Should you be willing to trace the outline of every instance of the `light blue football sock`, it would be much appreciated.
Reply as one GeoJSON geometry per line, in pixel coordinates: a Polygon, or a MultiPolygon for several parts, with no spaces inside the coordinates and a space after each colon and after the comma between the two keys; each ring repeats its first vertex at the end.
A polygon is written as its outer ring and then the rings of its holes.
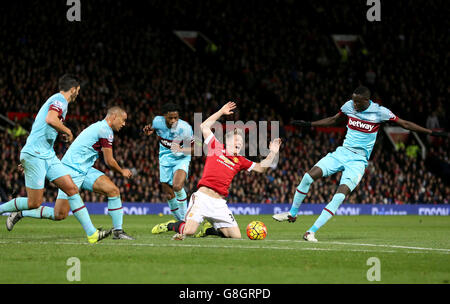
{"type": "Polygon", "coordinates": [[[13,199],[1,205],[0,206],[0,214],[7,212],[15,212],[23,210],[27,210],[29,209],[28,205],[28,201],[27,197],[19,197],[14,199],[13,199]]]}
{"type": "Polygon", "coordinates": [[[177,221],[184,220],[184,217],[181,217],[181,214],[178,202],[175,195],[175,197],[169,200],[168,199],[168,204],[171,211],[171,212],[177,221]]]}
{"type": "Polygon", "coordinates": [[[46,206],[39,206],[41,207],[35,209],[27,210],[22,211],[22,215],[23,217],[27,217],[41,219],[48,219],[55,220],[54,212],[54,208],[53,208],[46,206]]]}
{"type": "Polygon", "coordinates": [[[122,229],[123,221],[123,209],[121,200],[120,196],[116,196],[118,197],[108,197],[108,214],[111,216],[114,229],[122,229]]]}
{"type": "Polygon", "coordinates": [[[300,183],[296,189],[296,191],[290,211],[291,216],[296,217],[301,204],[306,196],[309,190],[310,186],[314,181],[311,176],[307,173],[303,176],[303,177],[300,183]]]}
{"type": "Polygon", "coordinates": [[[333,197],[330,203],[328,203],[317,220],[315,222],[312,227],[307,231],[311,232],[315,232],[314,233],[328,221],[335,213],[344,200],[346,196],[342,193],[338,193],[333,196],[333,197]]]}
{"type": "Polygon", "coordinates": [[[187,209],[187,195],[183,187],[180,191],[176,192],[175,193],[178,204],[179,212],[180,217],[181,215],[181,220],[184,220],[185,218],[186,213],[187,209]]]}
{"type": "Polygon", "coordinates": [[[75,195],[68,197],[69,204],[73,214],[77,219],[80,223],[88,236],[92,236],[96,231],[97,230],[93,225],[86,207],[83,202],[79,194],[75,194],[75,195]]]}

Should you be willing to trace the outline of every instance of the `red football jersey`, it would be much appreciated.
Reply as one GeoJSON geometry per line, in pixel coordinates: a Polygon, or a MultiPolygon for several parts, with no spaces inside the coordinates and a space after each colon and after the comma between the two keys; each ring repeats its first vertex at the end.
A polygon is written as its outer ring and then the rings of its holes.
{"type": "Polygon", "coordinates": [[[208,152],[204,168],[202,177],[199,182],[197,188],[205,186],[214,190],[220,194],[220,195],[227,196],[230,185],[235,175],[242,170],[246,170],[251,171],[255,165],[255,163],[240,155],[233,156],[225,155],[225,149],[223,144],[218,141],[212,133],[205,141],[208,146],[208,152]]]}

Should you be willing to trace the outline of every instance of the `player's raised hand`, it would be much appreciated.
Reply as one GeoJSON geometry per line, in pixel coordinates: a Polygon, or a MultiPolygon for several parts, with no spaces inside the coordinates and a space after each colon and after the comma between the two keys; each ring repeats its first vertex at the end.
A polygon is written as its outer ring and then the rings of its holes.
{"type": "Polygon", "coordinates": [[[19,172],[22,174],[23,174],[25,169],[24,168],[22,164],[19,164],[18,167],[19,172]]]}
{"type": "Polygon", "coordinates": [[[277,138],[273,140],[269,145],[269,149],[271,152],[278,153],[279,150],[282,143],[282,140],[279,138],[277,138]]]}
{"type": "Polygon", "coordinates": [[[221,111],[223,115],[229,115],[234,113],[233,111],[236,107],[236,106],[235,102],[228,102],[228,103],[224,105],[221,109],[221,111]]]}
{"type": "Polygon", "coordinates": [[[148,125],[146,125],[143,129],[144,134],[148,136],[152,134],[154,131],[154,130],[150,124],[148,125]]]}
{"type": "Polygon", "coordinates": [[[130,178],[132,176],[132,172],[128,169],[123,169],[122,172],[122,176],[126,178],[130,178]]]}

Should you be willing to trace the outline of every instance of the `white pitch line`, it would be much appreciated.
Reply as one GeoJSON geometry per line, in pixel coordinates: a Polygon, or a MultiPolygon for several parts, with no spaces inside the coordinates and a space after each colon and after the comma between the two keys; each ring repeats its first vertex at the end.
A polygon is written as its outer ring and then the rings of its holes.
{"type": "MultiPolygon", "coordinates": [[[[446,252],[450,253],[450,249],[442,248],[435,248],[419,247],[409,246],[395,245],[379,244],[375,244],[353,243],[342,242],[330,241],[320,241],[316,243],[319,244],[327,244],[346,245],[357,246],[378,247],[394,248],[403,249],[423,250],[428,251],[439,251],[446,252]]],[[[265,241],[276,242],[290,242],[303,243],[307,243],[304,241],[298,240],[292,241],[294,240],[267,240],[265,241]]]]}
{"type": "MultiPolygon", "coordinates": [[[[99,243],[95,245],[110,246],[133,246],[156,247],[183,247],[206,248],[217,248],[240,249],[264,249],[285,250],[289,250],[322,251],[329,251],[362,252],[370,252],[393,253],[414,253],[423,254],[423,252],[415,251],[410,251],[402,252],[404,251],[384,250],[375,250],[353,249],[324,248],[310,247],[297,248],[287,247],[259,246],[247,246],[217,245],[212,245],[190,244],[180,244],[179,242],[176,244],[166,244],[144,243],[99,243]]],[[[0,244],[21,244],[28,245],[26,244],[49,245],[91,245],[93,244],[74,242],[26,242],[18,241],[12,242],[0,241],[0,244]]],[[[284,241],[283,239],[278,241],[284,241]]]]}
{"type": "MultiPolygon", "coordinates": [[[[399,245],[377,244],[355,243],[342,242],[332,241],[318,241],[320,242],[314,243],[319,245],[323,244],[342,245],[358,246],[365,247],[381,247],[397,249],[409,249],[413,250],[434,251],[438,251],[443,253],[450,254],[450,249],[442,248],[431,248],[423,247],[407,246],[399,245]]],[[[302,240],[273,240],[267,239],[263,242],[285,242],[305,244],[313,244],[302,240]]],[[[38,241],[33,243],[50,244],[57,244],[55,243],[38,241]]],[[[224,245],[219,248],[234,248],[237,246],[228,246],[224,245]]],[[[229,241],[244,241],[247,239],[232,239],[229,241]]],[[[63,243],[66,244],[84,244],[80,243],[72,242],[74,243],[63,243]]],[[[12,243],[8,242],[0,241],[0,244],[4,243],[12,243]]],[[[215,248],[216,245],[211,245],[211,248],[215,248]]],[[[261,247],[264,248],[276,248],[274,247],[261,247]]],[[[25,243],[20,241],[15,241],[18,243],[25,243]]],[[[141,245],[139,244],[127,244],[130,245],[141,245]]],[[[192,244],[189,245],[193,247],[196,245],[192,244]]],[[[286,247],[280,247],[281,250],[286,247]]],[[[23,237],[24,240],[29,238],[23,237]]],[[[385,251],[388,252],[396,252],[394,251],[385,251]]],[[[184,247],[188,244],[183,244],[184,247]]],[[[248,248],[254,248],[253,246],[248,248]]],[[[199,246],[205,246],[203,245],[198,245],[199,246]]],[[[171,244],[167,246],[172,246],[171,244]]]]}

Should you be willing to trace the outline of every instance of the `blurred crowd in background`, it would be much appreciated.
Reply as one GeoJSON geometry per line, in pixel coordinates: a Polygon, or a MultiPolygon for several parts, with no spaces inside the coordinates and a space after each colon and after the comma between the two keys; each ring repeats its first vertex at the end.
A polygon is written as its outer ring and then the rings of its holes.
{"type": "MultiPolygon", "coordinates": [[[[450,92],[448,69],[449,54],[448,11],[439,1],[420,1],[411,7],[400,1],[383,5],[382,22],[367,22],[365,2],[354,6],[344,5],[344,1],[250,1],[152,1],[151,7],[142,7],[140,3],[99,1],[83,4],[81,22],[68,22],[65,17],[68,7],[57,3],[33,4],[25,11],[16,3],[0,4],[10,12],[9,17],[0,20],[0,113],[11,118],[17,125],[5,125],[5,130],[0,132],[0,197],[3,202],[17,195],[26,196],[23,177],[18,170],[20,149],[24,144],[35,114],[48,97],[57,92],[57,78],[67,72],[77,74],[83,81],[79,99],[69,106],[66,122],[76,136],[91,123],[104,118],[108,107],[119,104],[129,112],[127,126],[114,137],[114,155],[122,167],[131,169],[135,176],[128,180],[111,173],[100,158],[95,166],[109,175],[120,188],[123,202],[162,202],[166,199],[159,184],[158,143],[155,136],[145,137],[141,130],[160,110],[163,103],[172,102],[179,104],[181,118],[193,124],[194,113],[202,113],[204,119],[217,110],[228,100],[237,101],[238,111],[226,120],[280,121],[283,144],[278,165],[265,174],[241,173],[233,180],[228,202],[290,203],[302,176],[321,158],[341,144],[345,133],[339,132],[326,133],[316,129],[307,130],[289,127],[292,119],[315,120],[336,114],[358,85],[366,85],[372,90],[372,100],[389,108],[398,116],[435,130],[448,129],[446,99],[450,92]],[[173,30],[198,30],[213,42],[214,48],[192,51],[173,34],[173,30]],[[346,56],[339,52],[331,38],[331,34],[360,34],[362,44],[346,56]],[[13,22],[15,31],[6,30],[13,22]]],[[[420,135],[428,151],[425,160],[418,149],[408,149],[412,142],[396,150],[381,130],[363,180],[346,201],[352,203],[404,204],[409,203],[449,203],[449,140],[420,135]]],[[[314,182],[305,203],[322,203],[330,200],[339,183],[340,174],[314,182]]],[[[204,157],[193,157],[185,187],[189,194],[194,192],[202,173],[204,157]]],[[[104,197],[85,191],[81,195],[86,202],[107,201],[104,197]]],[[[45,193],[45,201],[55,201],[57,190],[49,183],[45,193]]],[[[59,140],[54,144],[57,155],[61,158],[68,146],[59,140]]]]}

